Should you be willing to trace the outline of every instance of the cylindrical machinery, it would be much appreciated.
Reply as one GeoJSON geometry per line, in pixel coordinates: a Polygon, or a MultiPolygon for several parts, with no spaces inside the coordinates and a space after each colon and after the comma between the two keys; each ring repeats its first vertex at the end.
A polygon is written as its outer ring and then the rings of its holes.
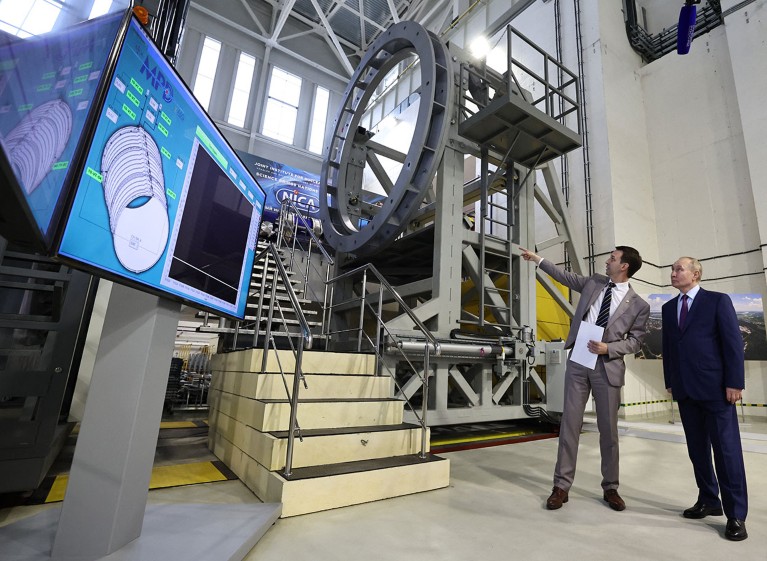
{"type": "Polygon", "coordinates": [[[329,147],[322,169],[321,184],[327,195],[320,197],[320,208],[325,238],[335,250],[360,255],[373,254],[390,243],[407,225],[414,212],[418,210],[432,181],[443,153],[449,120],[448,110],[452,103],[452,72],[447,49],[440,39],[415,22],[400,22],[383,33],[368,50],[350,80],[327,143],[329,147]],[[406,151],[377,142],[375,136],[359,125],[371,99],[386,76],[403,61],[415,55],[420,77],[418,115],[410,144],[406,151]],[[381,187],[371,192],[363,184],[363,171],[367,163],[372,170],[381,187]],[[382,158],[400,162],[402,171],[392,180],[382,164],[382,158]]]}

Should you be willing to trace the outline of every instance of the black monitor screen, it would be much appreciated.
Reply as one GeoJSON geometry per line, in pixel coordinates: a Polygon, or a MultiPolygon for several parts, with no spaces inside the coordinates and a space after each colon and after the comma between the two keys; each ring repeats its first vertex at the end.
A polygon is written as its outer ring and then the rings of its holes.
{"type": "Polygon", "coordinates": [[[130,23],[117,60],[82,171],[76,179],[76,188],[57,252],[61,258],[119,282],[186,301],[200,308],[239,318],[243,318],[265,195],[188,89],[134,18],[130,23]]]}
{"type": "Polygon", "coordinates": [[[103,75],[120,30],[124,14],[119,13],[88,21],[65,30],[22,40],[4,36],[0,42],[0,182],[0,235],[18,244],[44,250],[49,246],[65,201],[69,193],[67,189],[80,147],[88,133],[94,103],[103,84],[103,75]]]}
{"type": "Polygon", "coordinates": [[[233,244],[231,240],[248,240],[253,206],[240,190],[232,189],[230,179],[208,153],[195,142],[195,154],[192,174],[186,195],[183,214],[177,236],[171,241],[174,245],[172,253],[173,257],[168,274],[169,279],[187,284],[232,304],[236,303],[242,265],[247,253],[246,243],[233,244]]]}

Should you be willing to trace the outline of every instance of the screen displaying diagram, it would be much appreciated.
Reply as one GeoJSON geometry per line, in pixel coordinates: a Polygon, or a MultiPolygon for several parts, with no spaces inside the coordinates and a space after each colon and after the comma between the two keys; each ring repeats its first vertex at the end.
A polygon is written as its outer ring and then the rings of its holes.
{"type": "MultiPolygon", "coordinates": [[[[124,15],[119,13],[82,23],[68,29],[22,40],[13,38],[10,43],[0,45],[0,145],[16,182],[3,185],[5,212],[29,212],[43,238],[57,226],[56,218],[67,195],[68,178],[83,135],[87,133],[87,122],[101,85],[105,66],[118,36],[124,15]],[[24,205],[25,209],[9,209],[12,200],[24,205]],[[16,193],[4,191],[15,187],[16,193]]],[[[7,237],[14,239],[14,232],[2,232],[7,237]]]]}
{"type": "Polygon", "coordinates": [[[94,133],[57,252],[60,256],[98,271],[110,278],[187,301],[199,308],[238,318],[243,318],[265,195],[182,81],[135,20],[130,22],[94,133]]]}

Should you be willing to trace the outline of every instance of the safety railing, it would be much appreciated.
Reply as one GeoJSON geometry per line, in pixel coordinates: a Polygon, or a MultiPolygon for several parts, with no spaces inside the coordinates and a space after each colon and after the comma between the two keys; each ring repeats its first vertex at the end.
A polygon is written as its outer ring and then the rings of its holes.
{"type": "Polygon", "coordinates": [[[440,356],[441,344],[421,321],[392,286],[371,263],[342,274],[328,281],[330,292],[327,317],[340,323],[343,317],[349,325],[349,315],[354,325],[332,328],[330,320],[323,329],[327,347],[334,338],[352,345],[357,352],[370,351],[376,355],[376,375],[389,374],[396,388],[398,395],[402,396],[418,421],[422,432],[420,456],[425,458],[427,447],[427,419],[430,360],[432,356],[440,356]],[[384,304],[395,303],[398,307],[397,313],[406,315],[413,324],[416,332],[420,332],[423,346],[423,364],[421,372],[411,359],[412,355],[403,350],[404,338],[389,329],[384,316],[384,304]],[[397,378],[397,374],[384,359],[384,352],[397,353],[397,364],[406,365],[408,371],[419,378],[422,386],[422,401],[420,414],[410,401],[397,378]],[[335,286],[340,283],[357,288],[357,295],[340,302],[334,303],[335,286]]]}
{"type": "Polygon", "coordinates": [[[271,243],[255,257],[254,265],[263,262],[263,271],[258,296],[257,314],[254,326],[253,346],[258,347],[260,329],[262,322],[266,321],[261,368],[261,373],[266,371],[270,348],[274,350],[280,373],[290,405],[290,417],[284,476],[291,476],[293,454],[296,434],[303,441],[297,415],[298,399],[301,382],[308,389],[302,370],[303,351],[312,347],[313,337],[309,324],[303,312],[298,298],[290,282],[290,278],[275,245],[271,243]],[[288,341],[295,363],[292,391],[288,388],[286,374],[281,362],[275,337],[274,327],[276,322],[274,316],[275,310],[280,316],[281,335],[288,341]],[[278,277],[282,283],[289,300],[291,310],[298,322],[298,332],[290,331],[283,308],[277,297],[278,277]],[[275,269],[269,293],[269,301],[266,318],[262,316],[267,288],[266,282],[271,263],[275,269]]]}
{"type": "Polygon", "coordinates": [[[277,249],[285,248],[288,253],[287,262],[287,269],[300,274],[302,281],[302,293],[308,296],[309,300],[320,303],[323,314],[322,322],[323,326],[326,320],[324,315],[328,297],[327,283],[334,260],[319,237],[321,233],[321,223],[315,218],[308,217],[305,213],[311,209],[303,205],[297,204],[292,200],[286,197],[281,204],[278,224],[277,249]],[[320,256],[320,268],[312,257],[318,252],[320,256]],[[322,294],[319,294],[319,286],[322,286],[322,294]],[[303,267],[297,260],[303,260],[303,267]]]}
{"type": "Polygon", "coordinates": [[[507,29],[507,49],[509,64],[509,69],[506,76],[508,89],[512,90],[512,82],[518,91],[530,91],[529,103],[554,119],[563,122],[565,117],[572,113],[576,113],[577,131],[580,135],[580,124],[579,113],[581,101],[579,97],[578,78],[575,74],[511,25],[507,29]],[[526,59],[528,63],[522,63],[522,58],[526,59]],[[560,84],[559,76],[564,78],[560,84]],[[540,94],[532,94],[541,90],[540,94]],[[519,56],[520,50],[524,56],[519,56]]]}
{"type": "Polygon", "coordinates": [[[580,135],[580,93],[578,76],[516,29],[510,25],[506,28],[507,52],[506,70],[497,70],[488,66],[484,62],[474,63],[462,63],[460,72],[463,94],[460,98],[459,119],[463,121],[482,109],[499,96],[504,96],[509,93],[520,96],[531,105],[557,121],[564,123],[567,116],[574,113],[577,131],[580,135]]]}

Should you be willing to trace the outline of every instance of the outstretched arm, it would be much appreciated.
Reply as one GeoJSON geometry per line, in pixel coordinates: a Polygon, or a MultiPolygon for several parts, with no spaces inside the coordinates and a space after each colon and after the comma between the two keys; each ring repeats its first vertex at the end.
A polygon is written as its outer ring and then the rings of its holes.
{"type": "Polygon", "coordinates": [[[538,265],[543,258],[531,251],[524,248],[520,247],[521,257],[526,261],[532,261],[538,265]]]}
{"type": "Polygon", "coordinates": [[[520,247],[520,254],[525,261],[532,261],[538,265],[542,271],[546,273],[557,281],[577,292],[581,292],[590,278],[584,277],[558,267],[551,262],[542,258],[542,257],[527,249],[520,247]]]}

